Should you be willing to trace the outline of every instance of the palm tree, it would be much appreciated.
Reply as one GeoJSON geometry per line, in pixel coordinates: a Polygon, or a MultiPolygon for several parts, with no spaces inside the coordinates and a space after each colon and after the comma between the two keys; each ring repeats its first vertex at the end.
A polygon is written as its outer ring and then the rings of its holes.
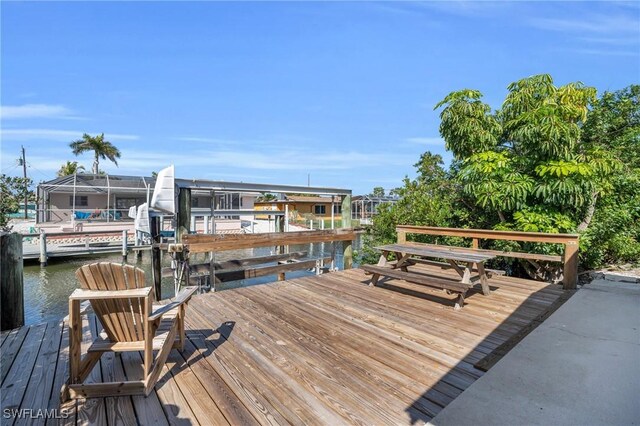
{"type": "Polygon", "coordinates": [[[73,152],[76,156],[87,151],[93,151],[95,155],[92,170],[92,174],[99,174],[99,162],[100,158],[104,159],[108,159],[117,165],[117,161],[116,158],[121,158],[121,153],[111,142],[104,140],[104,133],[101,134],[94,137],[84,133],[82,139],[70,143],[73,152]]]}
{"type": "Polygon", "coordinates": [[[57,176],[60,177],[72,175],[85,170],[84,166],[79,165],[77,161],[68,161],[61,166],[57,173],[57,176]]]}
{"type": "Polygon", "coordinates": [[[277,200],[279,198],[275,195],[270,193],[263,193],[263,194],[257,197],[256,200],[258,202],[268,202],[277,200]]]}

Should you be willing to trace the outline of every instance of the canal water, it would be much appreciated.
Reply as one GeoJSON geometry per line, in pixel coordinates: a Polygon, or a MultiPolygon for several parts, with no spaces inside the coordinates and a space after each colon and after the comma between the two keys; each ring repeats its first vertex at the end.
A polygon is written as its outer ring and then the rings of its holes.
{"type": "MultiPolygon", "coordinates": [[[[122,258],[120,254],[87,257],[74,257],[59,261],[52,259],[46,268],[42,268],[36,263],[25,263],[24,270],[24,288],[25,324],[29,325],[52,320],[58,320],[68,315],[68,297],[78,285],[74,272],[81,266],[93,262],[111,262],[120,263],[122,258]]],[[[335,244],[336,266],[341,270],[343,266],[342,251],[342,242],[334,243],[319,243],[290,246],[290,252],[307,251],[310,258],[330,257],[332,250],[332,244],[335,244]]],[[[221,261],[274,254],[274,249],[269,247],[261,248],[220,252],[215,254],[215,262],[221,261]]],[[[225,283],[217,287],[218,290],[261,284],[276,281],[276,276],[267,276],[225,283]]],[[[149,251],[144,251],[141,260],[136,261],[134,255],[130,253],[128,262],[145,270],[147,284],[151,286],[151,256],[149,251]]],[[[172,297],[174,292],[173,278],[163,278],[162,285],[162,298],[172,297]]],[[[303,276],[313,275],[314,271],[295,271],[287,273],[287,279],[303,276]]],[[[191,258],[192,263],[206,262],[207,257],[202,254],[191,258]]],[[[360,247],[361,239],[358,235],[353,247],[355,251],[360,247]]],[[[163,260],[163,266],[170,266],[170,257],[166,256],[163,260]]]]}

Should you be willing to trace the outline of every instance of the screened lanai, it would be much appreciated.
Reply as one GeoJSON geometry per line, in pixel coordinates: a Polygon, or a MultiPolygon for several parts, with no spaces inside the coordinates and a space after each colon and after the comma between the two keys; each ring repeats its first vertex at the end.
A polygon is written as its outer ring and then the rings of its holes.
{"type": "Polygon", "coordinates": [[[73,220],[111,221],[134,220],[127,215],[130,207],[141,204],[148,201],[154,184],[154,179],[147,177],[112,175],[75,174],[58,178],[39,184],[37,189],[38,205],[36,223],[53,222],[67,222],[73,220]]]}
{"type": "Polygon", "coordinates": [[[382,204],[389,203],[394,203],[398,201],[398,197],[390,196],[377,197],[370,195],[360,195],[358,196],[354,196],[352,200],[352,219],[359,220],[361,224],[365,224],[370,223],[371,219],[377,212],[378,207],[382,204]]]}

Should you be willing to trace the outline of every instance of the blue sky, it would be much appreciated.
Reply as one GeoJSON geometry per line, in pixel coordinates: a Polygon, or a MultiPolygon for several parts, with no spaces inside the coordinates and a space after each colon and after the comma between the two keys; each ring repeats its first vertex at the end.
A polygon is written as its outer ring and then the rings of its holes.
{"type": "MultiPolygon", "coordinates": [[[[3,2],[1,13],[1,164],[2,172],[17,176],[21,171],[16,165],[21,144],[26,148],[30,175],[37,181],[51,178],[64,161],[74,159],[67,144],[84,133],[102,133],[123,151],[119,166],[104,162],[100,167],[112,174],[149,174],[174,162],[178,177],[306,185],[310,173],[312,185],[351,188],[356,193],[368,193],[375,185],[389,189],[401,185],[402,177],[414,174],[413,164],[426,149],[449,158],[438,133],[439,117],[432,107],[450,91],[466,88],[480,89],[494,109],[500,106],[510,82],[537,73],[551,73],[558,84],[579,80],[603,92],[640,82],[640,9],[637,3],[561,2],[502,3],[482,2],[332,2],[328,3],[116,2],[3,2]]],[[[91,155],[76,158],[90,170],[91,155]]]]}

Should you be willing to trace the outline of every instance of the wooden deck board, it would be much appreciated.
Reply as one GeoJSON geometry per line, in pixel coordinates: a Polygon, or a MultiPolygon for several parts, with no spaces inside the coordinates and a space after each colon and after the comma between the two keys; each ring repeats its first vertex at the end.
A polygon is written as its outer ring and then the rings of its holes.
{"type": "MultiPolygon", "coordinates": [[[[3,409],[18,409],[21,405],[29,382],[31,378],[36,360],[45,335],[47,324],[45,323],[30,327],[18,354],[16,357],[3,382],[1,390],[1,400],[0,404],[3,409]]],[[[3,417],[3,424],[5,419],[3,417]]]]}
{"type": "MultiPolygon", "coordinates": [[[[106,424],[107,420],[106,406],[107,404],[107,398],[95,398],[93,399],[78,399],[76,406],[76,421],[78,425],[99,424],[106,424]]],[[[82,343],[82,353],[85,354],[92,341],[97,335],[97,326],[95,316],[93,316],[83,318],[82,343]]],[[[84,383],[98,383],[102,381],[101,363],[99,361],[94,367],[84,383]]]]}
{"type": "MultiPolygon", "coordinates": [[[[496,275],[490,279],[491,295],[483,296],[478,287],[469,292],[464,309],[455,312],[452,302],[455,297],[438,290],[393,279],[381,280],[378,287],[368,287],[369,277],[360,269],[195,296],[188,306],[186,320],[187,339],[184,352],[172,350],[155,390],[149,397],[115,397],[73,401],[65,405],[69,415],[61,424],[202,424],[409,424],[430,419],[484,373],[473,365],[491,355],[565,295],[559,286],[496,275]]],[[[41,409],[59,409],[59,391],[68,374],[68,325],[63,322],[24,327],[1,334],[3,407],[41,409]]],[[[88,380],[133,380],[141,377],[141,353],[104,354],[88,380]]],[[[84,322],[83,339],[85,345],[102,328],[94,316],[84,322]]],[[[444,277],[455,277],[456,271],[421,265],[427,272],[444,277]]]]}
{"type": "MultiPolygon", "coordinates": [[[[241,338],[254,342],[254,346],[266,357],[273,360],[280,370],[291,377],[311,394],[314,400],[318,400],[323,405],[331,407],[343,417],[347,417],[355,423],[370,423],[390,422],[388,418],[374,416],[376,410],[371,405],[371,399],[374,395],[369,395],[371,389],[365,386],[359,386],[355,376],[350,377],[337,369],[333,376],[315,367],[321,362],[326,361],[326,357],[318,357],[314,352],[307,350],[296,350],[296,342],[288,341],[286,336],[267,326],[263,323],[255,324],[250,317],[243,315],[237,318],[248,327],[236,327],[233,331],[242,333],[241,338]],[[371,417],[363,420],[353,413],[358,411],[355,407],[368,408],[371,417]],[[350,386],[346,389],[345,384],[351,378],[350,386]]],[[[234,303],[222,302],[217,310],[223,318],[235,314],[234,303]]],[[[336,419],[324,418],[329,423],[335,423],[336,419]]]]}
{"type": "Polygon", "coordinates": [[[11,330],[4,343],[1,349],[2,351],[2,362],[0,366],[1,373],[0,378],[0,382],[4,383],[5,379],[11,368],[27,334],[30,330],[31,327],[22,327],[18,329],[11,330]]]}
{"type": "MultiPolygon", "coordinates": [[[[20,406],[26,408],[35,410],[48,406],[49,396],[48,390],[52,389],[55,376],[55,368],[50,367],[56,364],[57,359],[61,342],[62,330],[62,322],[51,322],[47,324],[47,329],[38,352],[34,368],[29,379],[25,394],[20,406]]],[[[26,419],[19,419],[13,424],[32,424],[26,419]]],[[[44,420],[38,423],[43,424],[44,420]]]]}
{"type": "MultiPolygon", "coordinates": [[[[343,384],[349,383],[349,387],[360,389],[365,396],[373,392],[372,401],[378,402],[379,398],[375,396],[382,390],[385,394],[385,399],[380,404],[389,404],[402,393],[400,388],[411,379],[407,377],[403,380],[397,380],[398,374],[385,374],[386,367],[380,368],[382,364],[362,353],[351,350],[349,358],[344,358],[338,350],[345,348],[330,337],[335,330],[319,328],[319,322],[315,323],[316,327],[312,326],[306,327],[301,317],[285,317],[273,312],[273,303],[267,308],[258,305],[263,299],[259,296],[254,300],[247,298],[239,300],[245,296],[237,295],[241,298],[233,299],[233,303],[241,306],[249,312],[255,312],[260,316],[268,317],[270,322],[273,321],[274,326],[269,330],[274,332],[277,339],[275,343],[286,348],[298,357],[303,359],[311,354],[315,355],[325,362],[332,362],[340,367],[334,371],[335,376],[341,379],[343,384]]],[[[266,330],[264,322],[259,326],[266,330]]],[[[352,348],[346,348],[347,352],[352,348]]]]}
{"type": "MultiPolygon", "coordinates": [[[[110,424],[123,425],[136,425],[136,420],[135,413],[132,402],[130,397],[110,397],[105,399],[106,418],[109,419],[110,424]]],[[[114,353],[104,353],[100,361],[102,376],[104,381],[125,381],[126,377],[120,356],[114,353]]]]}

